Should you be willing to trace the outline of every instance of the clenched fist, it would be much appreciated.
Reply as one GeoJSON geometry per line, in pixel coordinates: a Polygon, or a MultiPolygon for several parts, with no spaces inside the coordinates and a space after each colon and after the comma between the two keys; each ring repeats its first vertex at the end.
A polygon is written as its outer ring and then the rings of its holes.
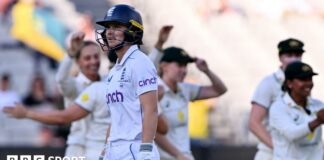
{"type": "Polygon", "coordinates": [[[73,34],[72,35],[70,41],[70,43],[68,49],[68,55],[71,57],[75,57],[78,51],[81,47],[82,43],[83,45],[84,36],[85,38],[85,33],[81,32],[77,32],[73,34]]]}
{"type": "Polygon", "coordinates": [[[209,68],[207,63],[204,59],[196,58],[194,59],[196,59],[195,62],[196,65],[199,70],[206,73],[208,70],[209,72],[209,68]]]}
{"type": "Polygon", "coordinates": [[[158,49],[162,49],[163,45],[168,39],[171,31],[173,27],[172,25],[167,25],[163,26],[160,30],[158,40],[155,46],[158,49]]]}

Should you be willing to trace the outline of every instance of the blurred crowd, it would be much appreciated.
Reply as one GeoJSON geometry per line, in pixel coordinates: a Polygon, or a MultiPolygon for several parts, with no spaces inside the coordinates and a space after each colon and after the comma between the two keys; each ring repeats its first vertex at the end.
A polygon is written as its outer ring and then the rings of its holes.
{"type": "MultiPolygon", "coordinates": [[[[34,110],[41,111],[60,109],[64,106],[63,97],[58,91],[56,84],[52,80],[57,70],[59,62],[65,53],[65,40],[70,32],[69,25],[60,20],[56,13],[55,8],[44,1],[40,0],[4,0],[0,2],[0,33],[2,38],[0,40],[0,52],[3,57],[0,72],[1,81],[0,86],[0,109],[4,106],[12,106],[16,103],[21,103],[29,107],[34,110]],[[17,61],[11,63],[8,54],[12,54],[17,61]],[[21,67],[23,73],[18,73],[21,67]],[[23,56],[16,53],[27,54],[23,56]],[[33,67],[28,67],[29,62],[33,67]],[[27,55],[27,59],[23,58],[27,55]]],[[[39,146],[44,147],[48,146],[55,147],[60,147],[65,145],[66,138],[69,131],[69,125],[63,126],[54,126],[46,125],[30,120],[16,120],[0,112],[0,126],[1,130],[0,137],[0,146],[39,146]]],[[[86,34],[85,39],[90,40],[95,40],[93,28],[93,20],[90,13],[79,13],[79,29],[86,34]]],[[[77,67],[71,74],[77,74],[77,67]]]]}
{"type": "Polygon", "coordinates": [[[208,19],[216,16],[220,16],[226,14],[236,14],[245,17],[255,15],[273,20],[279,21],[284,19],[290,16],[315,16],[323,18],[324,14],[323,9],[323,2],[316,0],[263,0],[259,1],[253,0],[245,0],[241,1],[235,0],[204,0],[202,1],[192,1],[198,14],[205,19],[208,19]]]}
{"type": "MultiPolygon", "coordinates": [[[[35,146],[63,146],[65,143],[65,138],[68,131],[68,126],[62,127],[55,127],[46,125],[28,120],[19,121],[1,113],[0,116],[1,133],[0,138],[0,142],[1,146],[15,146],[19,145],[28,146],[28,145],[35,146]]],[[[19,95],[16,91],[12,89],[12,78],[10,73],[1,73],[0,92],[0,106],[14,106],[15,103],[22,103],[29,106],[34,110],[44,111],[51,110],[63,105],[63,101],[61,95],[57,94],[51,94],[46,90],[44,78],[40,75],[35,75],[35,76],[30,85],[29,93],[24,96],[19,95]]]]}

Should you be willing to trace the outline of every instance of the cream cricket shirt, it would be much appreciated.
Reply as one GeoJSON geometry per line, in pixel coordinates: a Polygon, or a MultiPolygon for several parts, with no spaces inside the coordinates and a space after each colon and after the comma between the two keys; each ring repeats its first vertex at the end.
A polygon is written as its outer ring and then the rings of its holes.
{"type": "Polygon", "coordinates": [[[317,100],[310,98],[308,100],[306,108],[310,111],[310,115],[307,114],[303,108],[295,103],[288,93],[285,93],[284,96],[276,100],[272,105],[270,109],[270,115],[269,119],[270,123],[272,140],[274,146],[273,155],[274,160],[323,160],[323,146],[321,138],[322,137],[321,130],[321,126],[317,127],[313,132],[310,131],[309,126],[309,122],[316,118],[316,114],[320,109],[324,108],[323,103],[317,100]]]}
{"type": "MultiPolygon", "coordinates": [[[[285,79],[284,73],[282,69],[279,69],[274,73],[265,77],[259,84],[256,89],[254,93],[251,101],[260,105],[268,109],[270,108],[271,104],[275,101],[278,96],[282,96],[283,92],[282,93],[281,87],[285,79]]],[[[271,152],[271,149],[269,148],[264,144],[260,142],[258,145],[258,149],[260,150],[264,150],[270,152],[271,152]]],[[[269,132],[269,127],[268,116],[266,116],[264,120],[264,124],[266,127],[269,132]]]]}
{"type": "MultiPolygon", "coordinates": [[[[162,98],[159,103],[160,107],[161,107],[162,113],[166,117],[169,128],[168,132],[166,136],[171,143],[179,149],[182,153],[191,154],[190,145],[190,140],[188,126],[188,106],[189,102],[195,100],[198,95],[200,90],[200,86],[187,83],[178,83],[178,90],[176,94],[162,81],[158,83],[164,87],[164,94],[162,98]]],[[[171,158],[172,156],[160,149],[161,158],[171,158]]]]}
{"type": "Polygon", "coordinates": [[[94,82],[82,92],[79,96],[75,101],[75,102],[90,113],[88,126],[88,130],[86,134],[86,138],[90,140],[99,141],[105,142],[103,141],[105,141],[107,129],[110,123],[110,114],[109,109],[106,103],[106,95],[105,95],[107,88],[107,84],[104,82],[94,82]]]}
{"type": "MultiPolygon", "coordinates": [[[[67,56],[66,56],[61,63],[59,67],[58,71],[56,75],[56,81],[61,92],[64,97],[65,108],[66,107],[70,106],[82,91],[92,83],[92,81],[88,79],[85,75],[80,72],[79,73],[77,77],[68,76],[73,62],[71,58],[67,56]]],[[[73,144],[77,144],[84,145],[85,143],[85,137],[87,130],[89,116],[86,117],[77,121],[72,122],[69,135],[68,136],[67,144],[71,145],[73,144]]]]}

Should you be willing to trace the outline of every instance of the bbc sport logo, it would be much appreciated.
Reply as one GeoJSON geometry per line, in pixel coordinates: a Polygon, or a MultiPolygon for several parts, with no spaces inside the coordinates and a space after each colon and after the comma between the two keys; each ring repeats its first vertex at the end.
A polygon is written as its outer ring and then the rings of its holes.
{"type": "Polygon", "coordinates": [[[32,155],[34,156],[30,155],[7,155],[7,160],[86,160],[85,157],[80,156],[78,157],[62,157],[54,156],[50,156],[46,159],[44,155],[32,155]]]}

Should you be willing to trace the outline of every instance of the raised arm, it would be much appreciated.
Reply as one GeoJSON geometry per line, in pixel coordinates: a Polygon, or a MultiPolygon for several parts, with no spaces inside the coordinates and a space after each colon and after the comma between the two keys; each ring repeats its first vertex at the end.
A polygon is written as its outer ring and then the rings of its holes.
{"type": "Polygon", "coordinates": [[[60,64],[58,70],[58,71],[56,74],[56,81],[61,92],[64,96],[71,97],[72,95],[76,95],[75,93],[77,92],[74,78],[69,75],[73,61],[71,57],[67,56],[65,56],[63,60],[60,64]]]}
{"type": "Polygon", "coordinates": [[[197,67],[200,71],[204,72],[210,80],[212,84],[209,86],[202,86],[200,91],[197,97],[197,100],[201,99],[205,99],[210,98],[217,97],[223,94],[227,91],[227,89],[225,85],[221,79],[215,74],[210,70],[205,60],[197,58],[195,62],[197,67]]]}
{"type": "Polygon", "coordinates": [[[157,69],[159,65],[159,63],[163,55],[163,51],[162,53],[164,43],[168,40],[170,33],[173,27],[174,26],[168,25],[164,25],[160,30],[158,39],[154,47],[150,53],[148,55],[151,60],[154,64],[157,69]]]}
{"type": "Polygon", "coordinates": [[[75,98],[77,95],[77,91],[74,78],[69,75],[73,62],[73,60],[75,57],[83,41],[84,35],[84,33],[80,32],[76,32],[78,33],[74,33],[71,37],[70,44],[68,51],[68,54],[65,56],[58,69],[58,71],[55,78],[56,78],[56,82],[58,83],[59,88],[64,96],[75,98]]]}

